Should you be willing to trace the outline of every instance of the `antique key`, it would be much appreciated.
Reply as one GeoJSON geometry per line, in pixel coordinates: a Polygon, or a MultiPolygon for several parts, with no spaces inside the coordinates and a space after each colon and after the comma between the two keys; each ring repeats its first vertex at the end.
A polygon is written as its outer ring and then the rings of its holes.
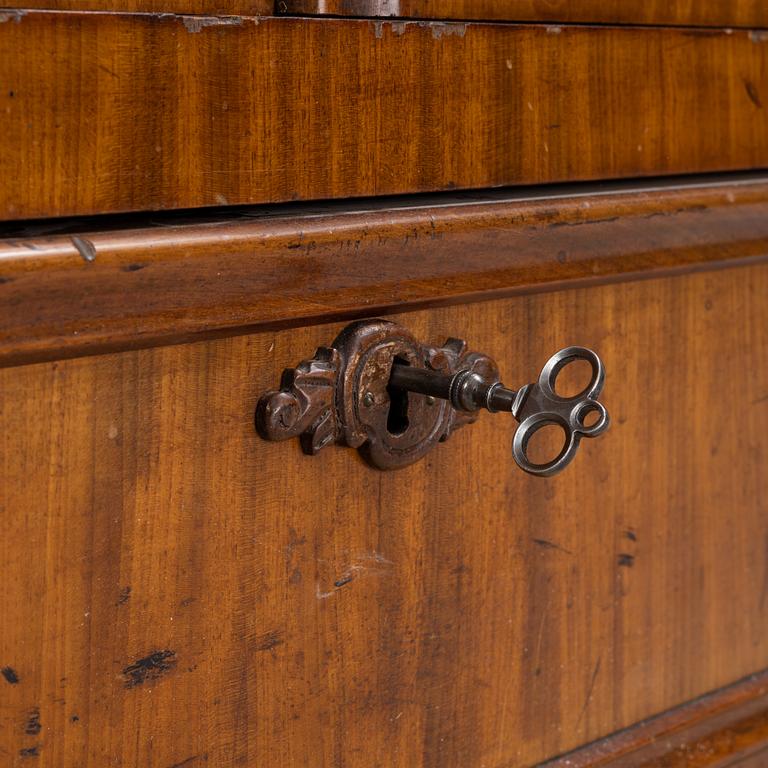
{"type": "Polygon", "coordinates": [[[500,382],[487,380],[473,370],[461,370],[453,375],[445,375],[431,370],[395,363],[391,368],[390,387],[446,400],[458,411],[471,412],[485,409],[491,412],[509,411],[520,423],[513,440],[513,455],[516,462],[526,472],[541,476],[551,476],[561,471],[573,460],[581,437],[597,437],[609,427],[610,419],[604,405],[597,400],[604,385],[604,368],[601,360],[593,351],[583,347],[572,346],[561,350],[551,357],[542,370],[537,383],[525,385],[518,390],[507,388],[500,382]],[[539,465],[528,458],[528,442],[539,429],[552,424],[562,427],[566,437],[562,450],[554,459],[539,465]],[[592,368],[592,377],[586,388],[576,396],[564,397],[555,393],[555,382],[562,368],[578,360],[586,360],[592,368]],[[586,420],[596,413],[597,417],[588,426],[586,420]]]}
{"type": "Polygon", "coordinates": [[[537,382],[514,390],[502,385],[497,364],[487,355],[469,351],[465,342],[451,337],[441,346],[425,345],[399,324],[380,319],[355,322],[344,328],[330,346],[319,348],[314,357],[284,371],[279,389],[265,392],[259,400],[255,416],[256,429],[265,440],[278,441],[299,437],[304,452],[313,456],[332,443],[356,448],[371,466],[384,470],[407,466],[420,458],[462,426],[473,422],[481,409],[510,412],[520,423],[512,441],[513,456],[519,467],[530,474],[547,477],[564,469],[573,459],[581,438],[601,435],[609,426],[608,412],[598,400],[605,378],[602,361],[592,350],[571,346],[554,354],[545,365],[537,382]],[[532,461],[527,450],[533,434],[549,424],[561,427],[566,439],[556,458],[540,464],[532,461]],[[557,394],[556,379],[565,366],[580,360],[587,361],[593,370],[590,382],[579,395],[568,397],[557,394]]]}

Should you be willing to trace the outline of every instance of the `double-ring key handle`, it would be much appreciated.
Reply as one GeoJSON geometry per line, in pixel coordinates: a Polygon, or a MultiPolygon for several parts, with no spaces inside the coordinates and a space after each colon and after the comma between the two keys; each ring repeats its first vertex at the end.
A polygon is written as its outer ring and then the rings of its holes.
{"type": "Polygon", "coordinates": [[[509,412],[520,422],[512,441],[513,457],[520,468],[533,475],[549,477],[563,470],[574,458],[580,441],[583,437],[594,438],[606,431],[610,423],[610,418],[604,405],[598,399],[603,388],[605,376],[603,363],[595,352],[584,347],[570,346],[557,352],[546,362],[536,383],[526,385],[515,391],[496,381],[488,381],[472,370],[461,370],[451,376],[430,370],[398,364],[392,366],[389,386],[447,400],[456,411],[469,412],[485,409],[491,412],[509,412]],[[562,428],[565,438],[562,449],[556,457],[544,463],[535,463],[528,456],[529,441],[537,431],[548,425],[556,425],[562,428]],[[583,391],[574,396],[565,397],[556,393],[556,380],[561,371],[570,364],[580,360],[588,362],[592,371],[590,382],[583,391]]]}

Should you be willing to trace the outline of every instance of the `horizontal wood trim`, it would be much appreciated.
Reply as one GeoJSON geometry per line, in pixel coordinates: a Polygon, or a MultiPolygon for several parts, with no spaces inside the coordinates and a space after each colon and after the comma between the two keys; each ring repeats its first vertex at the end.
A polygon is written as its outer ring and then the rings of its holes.
{"type": "Polygon", "coordinates": [[[557,289],[573,285],[619,281],[751,263],[768,258],[768,180],[754,179],[708,186],[643,187],[621,192],[617,189],[526,198],[507,193],[439,202],[440,198],[396,206],[349,209],[337,205],[317,210],[292,205],[269,214],[262,209],[221,221],[112,230],[84,229],[66,234],[15,236],[0,240],[0,366],[271,328],[557,289]]]}
{"type": "Polygon", "coordinates": [[[268,15],[274,13],[388,18],[393,17],[421,19],[623,24],[684,25],[719,27],[768,27],[768,6],[761,0],[698,0],[694,2],[671,2],[667,0],[581,0],[577,3],[567,0],[548,0],[547,4],[536,0],[5,0],[4,8],[86,11],[135,12],[226,15],[268,15]]]}
{"type": "Polygon", "coordinates": [[[278,12],[291,13],[382,17],[405,17],[425,19],[456,19],[577,23],[640,24],[716,26],[752,26],[759,27],[768,25],[768,5],[762,0],[697,0],[693,2],[665,0],[548,0],[545,4],[538,0],[275,0],[278,12]]]}
{"type": "Polygon", "coordinates": [[[274,0],[10,0],[2,0],[2,7],[9,9],[35,9],[83,11],[122,12],[195,14],[220,15],[240,14],[245,15],[266,15],[274,12],[274,0]]]}
{"type": "Polygon", "coordinates": [[[763,671],[746,679],[639,724],[622,732],[543,764],[541,768],[662,768],[742,768],[764,766],[768,753],[768,671],[763,671]]]}
{"type": "Polygon", "coordinates": [[[737,30],[561,26],[250,17],[209,18],[157,15],[26,11],[0,22],[0,218],[11,219],[363,196],[768,167],[768,132],[764,127],[768,101],[768,45],[760,32],[737,30]]]}

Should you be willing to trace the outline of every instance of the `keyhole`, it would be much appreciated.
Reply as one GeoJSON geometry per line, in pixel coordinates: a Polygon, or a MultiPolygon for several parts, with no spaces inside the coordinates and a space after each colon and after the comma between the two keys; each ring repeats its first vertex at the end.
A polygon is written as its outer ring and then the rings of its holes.
{"type": "MultiPolygon", "coordinates": [[[[390,403],[387,420],[387,429],[390,434],[395,435],[399,435],[405,432],[409,428],[408,409],[408,393],[406,390],[395,388],[390,385],[386,388],[389,396],[390,403]]],[[[393,364],[408,366],[409,362],[405,359],[396,355],[393,360],[393,364]]]]}

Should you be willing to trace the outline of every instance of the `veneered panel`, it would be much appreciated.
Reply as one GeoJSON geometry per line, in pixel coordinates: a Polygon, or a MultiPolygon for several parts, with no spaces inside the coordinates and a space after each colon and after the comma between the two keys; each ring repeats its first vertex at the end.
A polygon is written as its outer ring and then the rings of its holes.
{"type": "Polygon", "coordinates": [[[768,96],[768,47],[761,33],[727,30],[568,27],[241,17],[213,18],[154,15],[29,12],[0,22],[0,177],[0,216],[6,219],[386,194],[575,180],[768,167],[768,135],[764,105],[768,96]]]}
{"type": "Polygon", "coordinates": [[[277,768],[530,766],[768,666],[768,618],[765,601],[765,465],[768,428],[768,268],[761,266],[583,289],[405,314],[398,319],[427,341],[458,335],[498,360],[508,382],[528,381],[554,349],[574,342],[592,346],[604,357],[608,374],[605,401],[615,421],[605,438],[585,446],[567,472],[548,481],[523,475],[508,454],[512,419],[487,414],[412,467],[391,474],[370,470],[351,449],[328,449],[316,457],[302,456],[297,443],[264,443],[253,432],[253,411],[260,392],[276,384],[280,371],[332,339],[341,326],[333,325],[0,370],[0,507],[3,511],[0,664],[17,680],[0,679],[0,748],[12,766],[25,764],[22,750],[36,750],[38,765],[70,768],[265,765],[277,768]]]}

